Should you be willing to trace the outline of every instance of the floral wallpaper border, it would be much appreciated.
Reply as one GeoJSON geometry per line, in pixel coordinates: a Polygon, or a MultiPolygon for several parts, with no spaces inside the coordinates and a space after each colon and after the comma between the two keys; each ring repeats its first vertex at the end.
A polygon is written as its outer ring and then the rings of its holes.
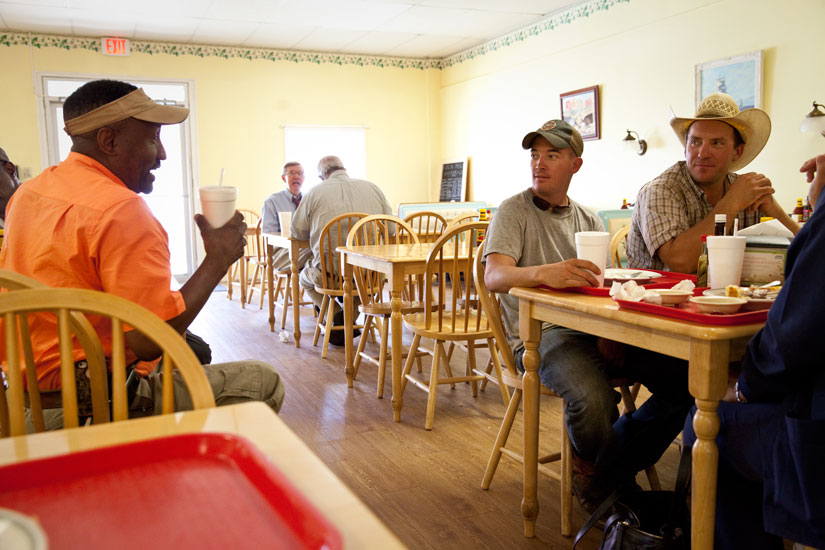
{"type": "MultiPolygon", "coordinates": [[[[617,4],[630,2],[630,0],[590,0],[570,9],[556,14],[535,24],[465,51],[442,59],[428,58],[383,57],[378,56],[251,48],[141,41],[133,40],[130,45],[131,51],[153,55],[164,54],[177,56],[190,55],[204,58],[208,57],[235,58],[251,60],[286,61],[298,63],[330,64],[403,69],[443,69],[484,55],[552,30],[560,25],[570,23],[578,19],[585,18],[596,12],[605,11],[617,4]]],[[[69,50],[75,49],[93,51],[100,51],[100,38],[0,31],[0,46],[30,45],[36,48],[54,47],[69,50]]]]}

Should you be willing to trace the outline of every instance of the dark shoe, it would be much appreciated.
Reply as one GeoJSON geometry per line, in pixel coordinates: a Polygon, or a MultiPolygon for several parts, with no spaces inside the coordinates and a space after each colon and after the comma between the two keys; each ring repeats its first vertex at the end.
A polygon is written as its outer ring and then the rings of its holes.
{"type": "MultiPolygon", "coordinates": [[[[346,339],[345,330],[331,330],[329,344],[336,346],[344,346],[346,339]]],[[[338,327],[344,327],[344,314],[343,310],[339,310],[334,316],[333,321],[333,326],[338,327]]],[[[358,329],[353,329],[353,338],[358,337],[362,332],[358,329]]]]}
{"type": "Polygon", "coordinates": [[[610,494],[610,488],[605,482],[604,476],[596,466],[580,458],[573,453],[572,462],[572,484],[574,492],[582,508],[588,515],[592,515],[598,507],[610,494]]]}

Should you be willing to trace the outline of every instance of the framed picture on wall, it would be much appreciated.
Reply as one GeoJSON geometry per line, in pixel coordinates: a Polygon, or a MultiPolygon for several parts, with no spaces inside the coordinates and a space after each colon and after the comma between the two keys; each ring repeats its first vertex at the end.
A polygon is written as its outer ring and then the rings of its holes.
{"type": "Polygon", "coordinates": [[[561,112],[561,118],[579,131],[583,140],[595,140],[600,138],[599,99],[599,86],[595,85],[590,87],[560,94],[561,112]]]}
{"type": "Polygon", "coordinates": [[[762,107],[762,77],[763,55],[761,49],[744,54],[706,62],[696,65],[695,72],[695,86],[696,104],[698,105],[704,97],[713,92],[723,92],[733,97],[741,110],[762,107]]]}

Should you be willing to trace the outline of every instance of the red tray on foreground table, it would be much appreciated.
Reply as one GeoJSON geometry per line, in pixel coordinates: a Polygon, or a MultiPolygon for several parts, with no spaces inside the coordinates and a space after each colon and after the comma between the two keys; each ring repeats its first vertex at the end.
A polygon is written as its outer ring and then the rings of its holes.
{"type": "MultiPolygon", "coordinates": [[[[702,312],[691,302],[687,301],[677,306],[666,306],[644,302],[637,302],[621,300],[616,300],[617,305],[622,308],[645,312],[705,324],[726,326],[762,323],[766,321],[768,313],[767,309],[729,314],[710,314],[702,312]]],[[[701,290],[697,289],[695,293],[701,290]]]]}
{"type": "Polygon", "coordinates": [[[70,548],[160,549],[223,548],[337,549],[342,547],[342,539],[335,527],[246,439],[234,435],[202,433],[181,435],[103,448],[14,464],[0,468],[0,505],[37,518],[47,535],[51,549],[70,548]]]}
{"type": "MultiPolygon", "coordinates": [[[[654,270],[644,270],[659,273],[663,277],[653,279],[648,283],[639,286],[649,289],[659,289],[670,288],[682,280],[690,280],[696,284],[696,276],[674,272],[654,270]]],[[[595,287],[584,286],[580,287],[556,288],[550,287],[546,285],[539,285],[540,288],[557,291],[578,293],[599,296],[609,296],[611,286],[595,287]]]]}

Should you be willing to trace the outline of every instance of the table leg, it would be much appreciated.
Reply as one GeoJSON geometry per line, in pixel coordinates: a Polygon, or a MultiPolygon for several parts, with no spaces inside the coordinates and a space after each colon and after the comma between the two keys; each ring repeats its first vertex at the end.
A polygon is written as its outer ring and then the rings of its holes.
{"type": "Polygon", "coordinates": [[[692,517],[691,540],[693,549],[709,549],[713,548],[718,457],[718,449],[714,439],[719,431],[720,424],[717,411],[719,401],[724,397],[727,385],[730,345],[728,341],[718,342],[691,342],[690,363],[690,392],[694,397],[698,410],[694,416],[693,425],[697,438],[692,451],[692,484],[691,513],[692,517]]]}
{"type": "MultiPolygon", "coordinates": [[[[275,310],[274,287],[274,267],[273,262],[274,246],[267,244],[266,247],[266,262],[267,292],[269,311],[269,316],[270,332],[274,332],[275,320],[275,310]]],[[[285,293],[288,291],[285,288],[285,293]]]]}
{"type": "MultiPolygon", "coordinates": [[[[345,371],[348,389],[353,387],[353,376],[354,372],[353,363],[353,291],[353,269],[351,265],[346,262],[346,253],[340,255],[344,278],[343,282],[344,298],[345,347],[345,371]]],[[[366,338],[367,334],[363,334],[361,338],[366,338]]]]}
{"type": "MultiPolygon", "coordinates": [[[[391,347],[392,369],[392,397],[393,419],[398,423],[401,419],[401,411],[403,403],[402,389],[402,373],[403,369],[402,354],[402,316],[401,311],[403,283],[405,277],[389,275],[389,279],[391,303],[391,347]]],[[[411,348],[410,353],[416,353],[411,348]]]]}
{"type": "Polygon", "coordinates": [[[523,361],[525,372],[523,378],[523,407],[524,429],[523,456],[523,497],[521,505],[522,514],[524,519],[524,533],[526,537],[535,537],[535,525],[539,510],[537,495],[538,457],[540,380],[538,374],[538,369],[540,362],[538,347],[541,335],[540,322],[530,319],[530,307],[522,303],[520,307],[520,334],[525,346],[523,361]]]}
{"type": "Polygon", "coordinates": [[[300,340],[301,336],[300,323],[300,295],[299,276],[300,272],[298,264],[300,251],[298,242],[293,240],[290,244],[290,251],[289,255],[291,264],[292,277],[291,275],[292,290],[293,320],[295,347],[300,349],[300,340]]]}

